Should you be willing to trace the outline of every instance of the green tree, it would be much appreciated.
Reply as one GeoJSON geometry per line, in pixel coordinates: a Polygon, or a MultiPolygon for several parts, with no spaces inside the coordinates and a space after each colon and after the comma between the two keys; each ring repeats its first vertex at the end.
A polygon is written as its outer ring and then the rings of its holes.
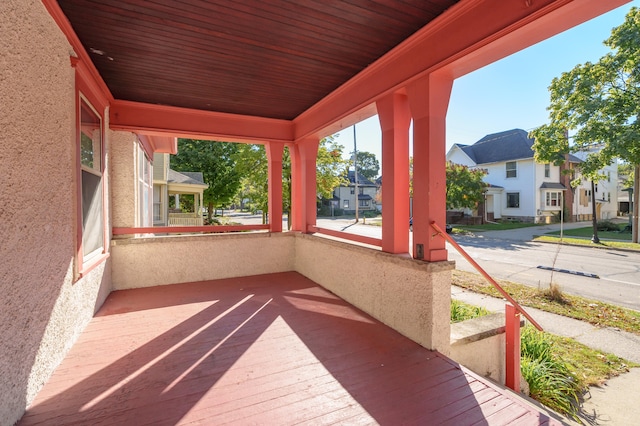
{"type": "Polygon", "coordinates": [[[203,193],[203,202],[207,207],[208,220],[211,221],[212,214],[215,208],[225,205],[231,201],[239,189],[241,177],[236,169],[235,156],[239,145],[235,143],[220,142],[191,139],[178,139],[178,153],[171,158],[170,162],[172,170],[203,172],[204,181],[210,186],[203,193]]]}
{"type": "Polygon", "coordinates": [[[633,165],[635,169],[633,227],[633,241],[638,242],[638,194],[640,162],[640,53],[640,11],[634,7],[629,11],[623,24],[613,29],[611,36],[603,43],[612,50],[597,62],[578,65],[571,70],[552,80],[550,87],[549,123],[532,131],[530,136],[535,139],[534,148],[536,161],[562,163],[566,153],[588,150],[597,144],[602,149],[592,152],[581,166],[581,174],[596,183],[601,177],[599,170],[619,158],[633,165]]]}
{"type": "MultiPolygon", "coordinates": [[[[370,181],[374,181],[378,176],[380,168],[379,162],[374,154],[369,152],[363,151],[358,151],[356,157],[357,163],[357,167],[359,174],[365,177],[370,181]]],[[[353,165],[353,161],[351,161],[351,165],[353,165]]]]}
{"type": "MultiPolygon", "coordinates": [[[[238,167],[238,171],[242,177],[242,189],[241,194],[250,201],[250,208],[255,211],[259,210],[263,211],[263,223],[267,222],[265,213],[268,209],[268,164],[264,145],[242,145],[235,156],[238,167]]],[[[342,184],[347,182],[345,172],[348,162],[342,159],[342,146],[338,145],[331,136],[321,140],[318,151],[316,181],[317,179],[317,192],[319,196],[326,198],[332,197],[333,190],[342,184]]],[[[289,150],[285,148],[283,158],[283,210],[290,219],[291,207],[291,162],[289,150]]]]}
{"type": "Polygon", "coordinates": [[[487,185],[482,178],[486,175],[486,171],[479,169],[471,169],[466,166],[450,162],[446,163],[446,209],[465,208],[475,209],[478,203],[483,200],[484,195],[484,191],[487,185]]]}

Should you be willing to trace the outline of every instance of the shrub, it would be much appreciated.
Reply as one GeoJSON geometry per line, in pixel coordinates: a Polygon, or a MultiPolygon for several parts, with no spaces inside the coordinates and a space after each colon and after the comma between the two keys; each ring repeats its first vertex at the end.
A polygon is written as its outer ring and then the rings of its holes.
{"type": "Polygon", "coordinates": [[[451,322],[455,323],[482,316],[489,314],[489,311],[482,307],[479,307],[464,303],[454,299],[451,299],[451,322]]]}
{"type": "Polygon", "coordinates": [[[597,222],[597,229],[600,231],[609,231],[616,232],[620,231],[620,229],[619,225],[615,223],[610,220],[606,219],[607,220],[601,220],[597,222]]]}
{"type": "Polygon", "coordinates": [[[579,395],[581,387],[577,380],[563,361],[554,356],[552,343],[547,334],[537,331],[533,326],[527,326],[521,331],[521,369],[522,377],[527,381],[530,391],[530,396],[545,405],[559,412],[577,419],[577,414],[579,407],[579,395]]]}

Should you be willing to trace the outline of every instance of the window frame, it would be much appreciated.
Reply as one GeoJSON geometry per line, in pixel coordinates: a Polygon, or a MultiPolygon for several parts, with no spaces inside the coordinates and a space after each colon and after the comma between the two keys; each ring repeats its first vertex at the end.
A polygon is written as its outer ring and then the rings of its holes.
{"type": "Polygon", "coordinates": [[[509,209],[519,209],[520,207],[520,202],[519,204],[520,198],[520,192],[507,192],[506,195],[506,208],[509,209]],[[511,196],[516,195],[517,197],[517,205],[515,206],[510,206],[509,204],[510,194],[511,196]]]}
{"type": "Polygon", "coordinates": [[[154,207],[153,172],[152,162],[147,155],[141,143],[138,142],[137,150],[136,169],[136,184],[138,193],[137,202],[137,226],[142,227],[153,226],[154,216],[153,205],[154,207]]]}
{"type": "Polygon", "coordinates": [[[508,179],[517,178],[517,161],[509,161],[505,162],[505,178],[508,179]],[[509,168],[509,164],[513,164],[513,168],[509,168]],[[512,172],[514,176],[510,176],[510,172],[512,172]]]}
{"type": "Polygon", "coordinates": [[[550,163],[545,163],[544,166],[544,177],[546,178],[550,178],[550,163]]]}
{"type": "Polygon", "coordinates": [[[76,172],[77,205],[76,210],[76,255],[75,280],[80,279],[108,257],[108,234],[107,225],[105,172],[106,154],[105,140],[106,136],[104,114],[99,112],[95,105],[81,89],[77,87],[76,94],[76,158],[75,162],[76,172]],[[92,227],[95,233],[100,231],[102,239],[100,246],[89,252],[85,253],[85,216],[83,208],[83,193],[84,183],[83,172],[99,177],[100,203],[99,210],[100,214],[99,223],[92,227]],[[82,114],[84,106],[98,119],[100,143],[97,157],[100,165],[96,168],[83,163],[82,152],[82,142],[83,128],[82,114]]]}
{"type": "Polygon", "coordinates": [[[561,207],[561,203],[562,197],[561,191],[546,191],[545,194],[545,206],[548,207],[554,207],[559,208],[561,207]],[[557,198],[553,199],[551,195],[556,195],[557,198]],[[551,202],[556,201],[555,205],[551,202]]]}

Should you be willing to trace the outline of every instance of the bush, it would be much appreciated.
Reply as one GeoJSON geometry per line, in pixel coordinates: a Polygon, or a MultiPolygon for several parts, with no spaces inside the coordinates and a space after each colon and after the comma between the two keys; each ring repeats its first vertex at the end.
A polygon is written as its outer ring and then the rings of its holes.
{"type": "Polygon", "coordinates": [[[559,412],[577,419],[577,414],[579,407],[579,394],[581,390],[581,386],[566,364],[554,355],[552,342],[546,334],[538,331],[532,326],[527,326],[521,331],[521,369],[522,377],[527,381],[530,391],[530,396],[545,405],[559,412]]]}
{"type": "Polygon", "coordinates": [[[379,214],[377,210],[366,210],[362,212],[363,217],[368,218],[373,218],[378,216],[379,214]]]}
{"type": "Polygon", "coordinates": [[[483,307],[479,307],[464,303],[454,299],[451,299],[451,322],[454,323],[460,322],[489,314],[489,311],[483,307]]]}
{"type": "Polygon", "coordinates": [[[597,222],[597,229],[600,231],[609,231],[616,232],[620,231],[620,229],[619,225],[607,219],[608,220],[601,220],[597,222]]]}

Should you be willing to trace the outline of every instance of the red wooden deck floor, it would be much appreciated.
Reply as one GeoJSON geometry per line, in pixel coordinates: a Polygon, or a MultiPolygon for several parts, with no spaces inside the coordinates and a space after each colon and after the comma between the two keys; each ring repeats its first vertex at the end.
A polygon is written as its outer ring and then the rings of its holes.
{"type": "Polygon", "coordinates": [[[21,420],[20,425],[50,424],[54,425],[77,424],[107,425],[244,424],[279,425],[308,424],[446,424],[459,425],[482,424],[561,424],[508,392],[479,377],[436,352],[426,350],[338,298],[297,273],[279,274],[113,292],[21,420]]]}

